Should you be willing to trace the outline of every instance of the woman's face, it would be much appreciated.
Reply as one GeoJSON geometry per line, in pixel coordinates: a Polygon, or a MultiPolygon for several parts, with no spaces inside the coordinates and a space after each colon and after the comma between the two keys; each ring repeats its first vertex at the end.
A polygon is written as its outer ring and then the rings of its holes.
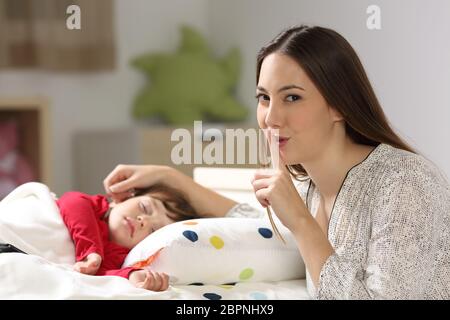
{"type": "Polygon", "coordinates": [[[301,164],[317,157],[336,132],[336,125],[343,127],[342,118],[339,113],[329,106],[316,87],[296,61],[286,55],[278,53],[272,53],[265,58],[261,66],[260,75],[257,90],[258,105],[257,110],[257,117],[260,128],[272,130],[277,129],[280,136],[279,140],[280,156],[286,165],[301,164]]]}
{"type": "Polygon", "coordinates": [[[112,204],[113,207],[108,218],[108,222],[111,240],[116,243],[127,248],[131,249],[151,233],[164,226],[174,222],[167,214],[168,213],[161,201],[148,195],[134,197],[117,204],[112,204]]]}

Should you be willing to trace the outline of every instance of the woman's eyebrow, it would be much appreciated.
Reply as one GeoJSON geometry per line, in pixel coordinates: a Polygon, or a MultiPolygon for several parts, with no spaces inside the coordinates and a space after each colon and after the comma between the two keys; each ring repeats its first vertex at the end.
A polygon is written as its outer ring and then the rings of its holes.
{"type": "Polygon", "coordinates": [[[291,85],[287,85],[280,88],[278,91],[279,92],[295,88],[298,89],[305,91],[305,89],[303,87],[292,84],[291,85]]]}
{"type": "Polygon", "coordinates": [[[257,90],[264,92],[268,93],[267,92],[267,90],[261,86],[257,86],[257,90]]]}
{"type": "MultiPolygon", "coordinates": [[[[286,90],[293,89],[299,89],[304,91],[306,90],[302,87],[297,85],[291,84],[292,85],[287,85],[282,87],[278,89],[278,93],[286,90]]],[[[267,93],[268,92],[265,88],[261,86],[257,86],[257,90],[267,93]]]]}

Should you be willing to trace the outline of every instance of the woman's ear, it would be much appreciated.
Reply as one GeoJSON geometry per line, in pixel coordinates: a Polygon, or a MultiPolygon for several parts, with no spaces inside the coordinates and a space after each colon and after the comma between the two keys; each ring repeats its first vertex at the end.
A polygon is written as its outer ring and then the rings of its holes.
{"type": "Polygon", "coordinates": [[[337,122],[343,121],[345,120],[341,113],[334,107],[330,106],[329,109],[330,114],[332,121],[337,122]]]}

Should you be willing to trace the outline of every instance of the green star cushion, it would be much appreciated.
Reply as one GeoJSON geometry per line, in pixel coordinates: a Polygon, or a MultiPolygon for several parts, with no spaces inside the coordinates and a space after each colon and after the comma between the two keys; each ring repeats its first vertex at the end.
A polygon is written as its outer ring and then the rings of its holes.
{"type": "Polygon", "coordinates": [[[192,124],[194,120],[221,121],[240,121],[245,120],[249,110],[237,102],[232,94],[238,80],[240,65],[240,55],[237,49],[233,49],[221,60],[214,59],[210,53],[205,40],[200,34],[191,28],[185,26],[181,28],[182,42],[177,52],[170,54],[163,54],[159,53],[142,55],[132,61],[132,65],[143,72],[148,76],[150,83],[142,89],[136,98],[133,111],[134,116],[140,119],[152,117],[158,117],[169,124],[192,124]]]}

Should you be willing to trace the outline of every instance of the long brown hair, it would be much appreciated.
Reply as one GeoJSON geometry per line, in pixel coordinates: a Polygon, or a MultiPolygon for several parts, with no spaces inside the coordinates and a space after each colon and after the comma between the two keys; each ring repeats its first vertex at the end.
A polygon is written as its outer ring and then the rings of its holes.
{"type": "MultiPolygon", "coordinates": [[[[340,112],[344,119],[346,134],[356,143],[373,146],[385,143],[397,148],[412,152],[416,152],[397,135],[391,127],[380,105],[360,60],[351,45],[339,34],[333,30],[317,26],[311,27],[302,25],[290,28],[282,32],[260,50],[257,57],[256,80],[258,85],[261,66],[265,58],[272,53],[277,52],[287,55],[296,61],[307,74],[318,89],[328,104],[340,112]]],[[[308,176],[301,164],[287,166],[291,174],[297,178],[308,176]]]]}
{"type": "Polygon", "coordinates": [[[180,221],[189,219],[198,218],[199,216],[195,209],[189,203],[186,196],[180,191],[174,188],[161,184],[156,184],[149,187],[135,190],[135,196],[140,196],[148,194],[162,202],[168,212],[168,216],[175,221],[180,221]]]}

